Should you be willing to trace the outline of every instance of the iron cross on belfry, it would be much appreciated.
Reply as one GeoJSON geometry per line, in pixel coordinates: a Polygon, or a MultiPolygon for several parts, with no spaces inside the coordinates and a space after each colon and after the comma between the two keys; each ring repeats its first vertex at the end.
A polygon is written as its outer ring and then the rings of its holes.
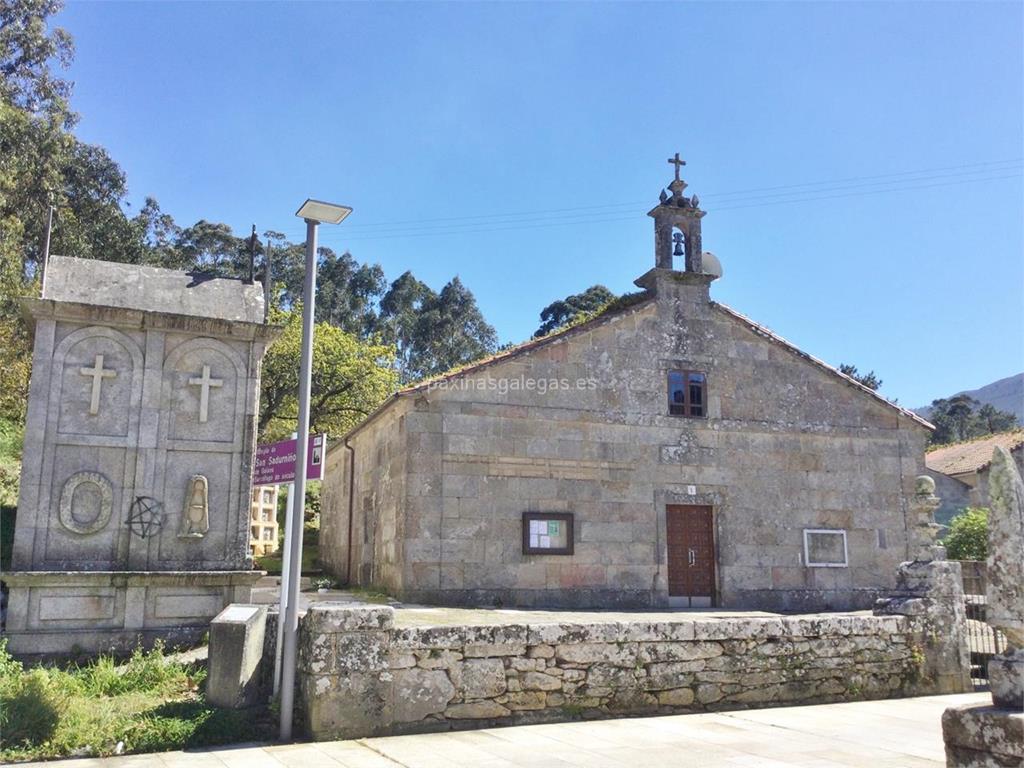
{"type": "Polygon", "coordinates": [[[679,153],[677,152],[674,157],[667,160],[667,162],[675,166],[675,180],[678,181],[680,180],[680,166],[686,165],[686,161],[680,159],[679,153]]]}

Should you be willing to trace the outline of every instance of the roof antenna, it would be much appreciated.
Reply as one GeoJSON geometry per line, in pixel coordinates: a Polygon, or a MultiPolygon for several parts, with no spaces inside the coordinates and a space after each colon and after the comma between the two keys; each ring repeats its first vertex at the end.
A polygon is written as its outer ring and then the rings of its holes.
{"type": "Polygon", "coordinates": [[[254,281],[254,272],[255,254],[257,238],[256,233],[256,225],[253,223],[251,233],[250,242],[247,283],[252,284],[254,281]]]}

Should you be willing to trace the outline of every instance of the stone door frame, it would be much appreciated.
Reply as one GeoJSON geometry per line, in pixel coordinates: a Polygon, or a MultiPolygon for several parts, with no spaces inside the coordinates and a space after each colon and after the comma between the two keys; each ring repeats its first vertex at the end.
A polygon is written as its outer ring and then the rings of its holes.
{"type": "MultiPolygon", "coordinates": [[[[715,518],[713,506],[704,504],[667,504],[665,508],[666,526],[666,580],[668,584],[668,596],[669,608],[713,608],[717,601],[717,538],[715,534],[715,518]],[[673,570],[673,559],[669,557],[670,540],[668,535],[669,519],[672,514],[685,515],[687,510],[692,511],[699,510],[705,519],[712,538],[706,552],[710,557],[710,595],[673,595],[671,591],[671,574],[673,570]]],[[[677,567],[684,569],[695,566],[679,562],[677,567]]],[[[689,551],[692,557],[696,556],[696,549],[692,546],[689,551]]]]}
{"type": "Polygon", "coordinates": [[[723,537],[722,511],[728,506],[727,489],[717,486],[700,486],[684,485],[654,489],[654,512],[657,521],[655,548],[657,561],[656,567],[654,604],[673,608],[690,606],[681,606],[668,594],[668,579],[667,507],[672,506],[705,506],[711,508],[713,543],[713,592],[711,605],[702,607],[723,608],[723,600],[721,556],[723,537]]]}

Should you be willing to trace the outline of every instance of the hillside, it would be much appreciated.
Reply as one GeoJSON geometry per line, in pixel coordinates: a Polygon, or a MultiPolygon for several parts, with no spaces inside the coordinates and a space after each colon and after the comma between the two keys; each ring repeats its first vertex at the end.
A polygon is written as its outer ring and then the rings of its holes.
{"type": "MultiPolygon", "coordinates": [[[[1020,373],[996,381],[976,389],[959,392],[954,394],[966,394],[983,404],[990,404],[997,409],[1015,414],[1019,423],[1024,425],[1024,373],[1020,373]]],[[[930,406],[924,406],[913,410],[924,418],[928,418],[930,413],[930,406]]]]}

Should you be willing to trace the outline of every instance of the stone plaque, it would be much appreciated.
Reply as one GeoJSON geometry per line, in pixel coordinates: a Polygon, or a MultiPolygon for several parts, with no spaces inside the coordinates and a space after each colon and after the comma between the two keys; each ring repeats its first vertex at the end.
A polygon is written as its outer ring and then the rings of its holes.
{"type": "Polygon", "coordinates": [[[99,473],[86,471],[74,474],[66,481],[61,492],[59,516],[61,524],[68,530],[77,534],[86,535],[95,533],[103,529],[109,522],[112,511],[113,490],[110,481],[99,473]]]}

